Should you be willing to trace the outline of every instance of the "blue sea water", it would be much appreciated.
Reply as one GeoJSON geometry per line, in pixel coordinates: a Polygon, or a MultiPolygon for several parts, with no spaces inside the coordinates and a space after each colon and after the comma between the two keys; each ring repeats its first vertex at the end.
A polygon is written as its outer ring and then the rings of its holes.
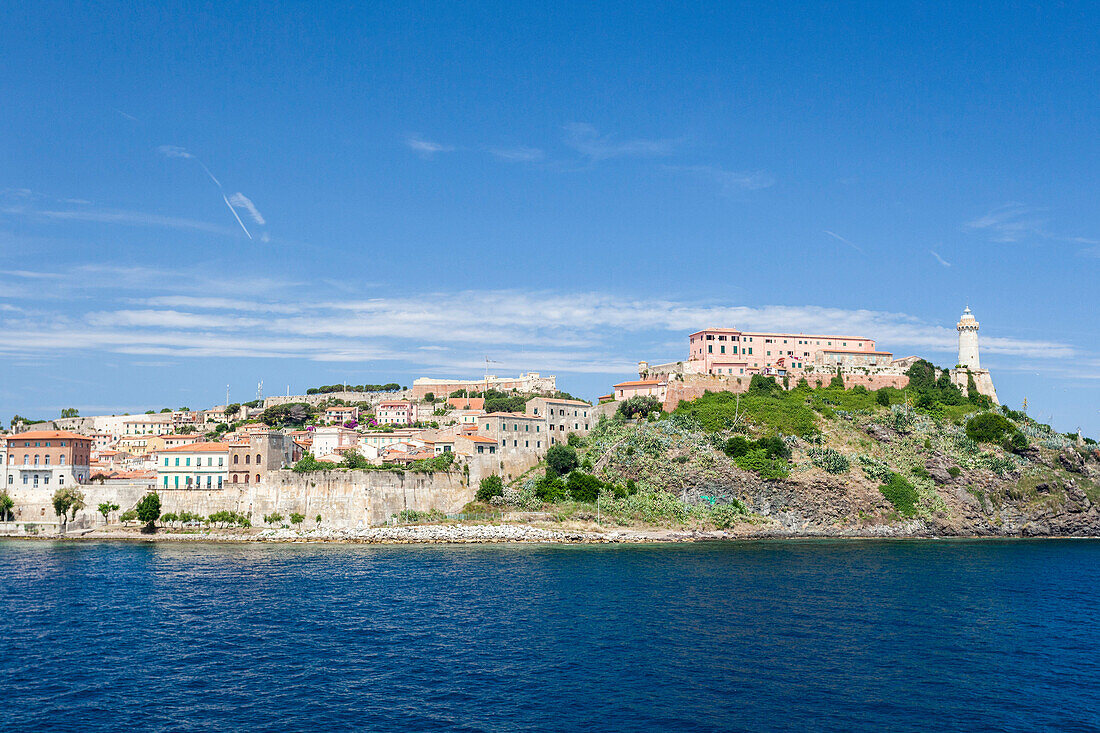
{"type": "Polygon", "coordinates": [[[796,541],[634,546],[404,546],[63,543],[0,541],[0,730],[162,731],[317,730],[450,731],[991,730],[1100,730],[1100,543],[1088,541],[796,541]]]}

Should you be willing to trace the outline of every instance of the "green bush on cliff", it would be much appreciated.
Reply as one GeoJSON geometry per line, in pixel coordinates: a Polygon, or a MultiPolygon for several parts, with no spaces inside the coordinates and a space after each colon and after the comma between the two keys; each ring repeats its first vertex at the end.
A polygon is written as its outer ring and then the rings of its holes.
{"type": "Polygon", "coordinates": [[[830,448],[815,447],[810,448],[807,453],[812,463],[830,473],[838,474],[849,472],[850,464],[848,460],[845,456],[834,449],[830,448]]]}
{"type": "Polygon", "coordinates": [[[916,505],[919,499],[919,495],[915,487],[899,474],[892,474],[888,482],[880,486],[879,490],[901,515],[908,517],[913,516],[916,512],[916,505]]]}
{"type": "Polygon", "coordinates": [[[503,483],[501,477],[497,475],[491,475],[481,479],[478,490],[475,497],[477,501],[484,502],[489,502],[494,496],[503,496],[503,483]]]}
{"type": "Polygon", "coordinates": [[[786,460],[768,457],[767,451],[763,449],[756,449],[735,458],[734,463],[743,470],[755,472],[764,480],[777,480],[787,478],[790,472],[790,467],[786,460]]]}
{"type": "Polygon", "coordinates": [[[301,473],[334,469],[337,464],[326,461],[318,461],[314,455],[307,453],[292,467],[293,472],[301,473]]]}

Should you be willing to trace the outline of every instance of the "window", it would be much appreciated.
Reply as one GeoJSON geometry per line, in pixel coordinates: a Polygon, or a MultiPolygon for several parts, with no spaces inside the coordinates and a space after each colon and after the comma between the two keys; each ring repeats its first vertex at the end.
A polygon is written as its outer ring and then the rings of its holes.
{"type": "Polygon", "coordinates": [[[190,466],[191,464],[191,458],[189,457],[188,456],[185,460],[185,464],[186,466],[190,466]]]}
{"type": "Polygon", "coordinates": [[[223,487],[223,480],[222,476],[218,476],[218,489],[222,489],[223,487]]]}
{"type": "Polygon", "coordinates": [[[39,464],[39,455],[36,454],[34,457],[34,466],[38,466],[39,464]]]}
{"type": "Polygon", "coordinates": [[[59,458],[59,465],[65,465],[65,457],[66,456],[62,455],[59,458]]]}
{"type": "Polygon", "coordinates": [[[250,462],[251,456],[247,454],[245,456],[245,464],[250,464],[250,462]]]}
{"type": "Polygon", "coordinates": [[[257,465],[261,463],[261,456],[260,454],[256,454],[255,459],[255,464],[257,464],[257,465]]]}
{"type": "Polygon", "coordinates": [[[713,345],[708,345],[708,353],[712,354],[713,352],[713,345]]]}
{"type": "Polygon", "coordinates": [[[178,489],[179,487],[179,477],[177,474],[174,478],[174,488],[178,489]]]}
{"type": "Polygon", "coordinates": [[[233,458],[233,462],[234,464],[238,464],[239,462],[239,455],[234,455],[233,458]]]}
{"type": "Polygon", "coordinates": [[[28,482],[28,475],[24,474],[22,478],[23,478],[23,483],[25,486],[28,482]]]}
{"type": "Polygon", "coordinates": [[[164,476],[163,479],[164,477],[163,485],[165,489],[167,489],[169,484],[169,480],[168,476],[164,476]]]}
{"type": "Polygon", "coordinates": [[[255,477],[255,482],[258,483],[260,482],[260,474],[256,474],[255,477]]]}
{"type": "Polygon", "coordinates": [[[218,466],[223,466],[224,458],[225,457],[219,457],[218,462],[218,466]]]}
{"type": "Polygon", "coordinates": [[[238,483],[238,475],[236,474],[234,474],[232,478],[232,482],[234,483],[238,483]]]}
{"type": "Polygon", "coordinates": [[[180,459],[181,458],[177,457],[175,459],[175,466],[180,466],[180,459]]]}
{"type": "Polygon", "coordinates": [[[50,465],[50,455],[46,454],[44,458],[44,465],[50,465]]]}
{"type": "Polygon", "coordinates": [[[169,464],[169,459],[170,458],[166,457],[164,459],[164,466],[166,466],[166,468],[169,464]]]}
{"type": "Polygon", "coordinates": [[[250,474],[247,474],[247,472],[244,476],[245,480],[244,483],[248,484],[250,481],[250,474]]]}

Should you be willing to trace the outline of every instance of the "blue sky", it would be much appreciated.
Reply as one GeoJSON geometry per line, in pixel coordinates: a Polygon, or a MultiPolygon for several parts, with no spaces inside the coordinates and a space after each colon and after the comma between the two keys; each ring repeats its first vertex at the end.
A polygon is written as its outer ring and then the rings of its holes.
{"type": "Polygon", "coordinates": [[[758,3],[689,4],[361,4],[81,4],[40,2],[0,5],[0,343],[0,416],[51,417],[70,405],[86,413],[221,403],[228,383],[234,400],[252,398],[261,378],[268,394],[339,381],[410,383],[415,376],[481,375],[487,355],[501,374],[530,370],[556,374],[561,388],[592,399],[631,374],[637,361],[684,358],[688,331],[707,326],[837,331],[876,338],[883,349],[954,364],[955,321],[968,302],[982,324],[982,352],[1002,399],[1064,429],[1100,435],[1100,340],[1095,307],[1100,271],[1098,10],[1095,5],[872,3],[779,9],[758,3]]]}

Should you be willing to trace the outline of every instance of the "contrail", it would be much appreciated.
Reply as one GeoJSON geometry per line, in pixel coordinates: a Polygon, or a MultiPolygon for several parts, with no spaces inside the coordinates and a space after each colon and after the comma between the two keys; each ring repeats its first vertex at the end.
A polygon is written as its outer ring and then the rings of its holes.
{"type": "Polygon", "coordinates": [[[250,241],[254,241],[252,236],[237,213],[233,206],[225,195],[222,185],[202,161],[195,156],[184,149],[176,146],[159,146],[158,151],[169,157],[191,159],[195,161],[215,184],[218,188],[222,196],[223,200],[250,241]]]}
{"type": "Polygon", "coordinates": [[[235,218],[250,240],[253,239],[251,235],[243,223],[243,222],[237,213],[235,209],[230,203],[223,193],[223,200],[229,208],[233,214],[235,218]]]}

